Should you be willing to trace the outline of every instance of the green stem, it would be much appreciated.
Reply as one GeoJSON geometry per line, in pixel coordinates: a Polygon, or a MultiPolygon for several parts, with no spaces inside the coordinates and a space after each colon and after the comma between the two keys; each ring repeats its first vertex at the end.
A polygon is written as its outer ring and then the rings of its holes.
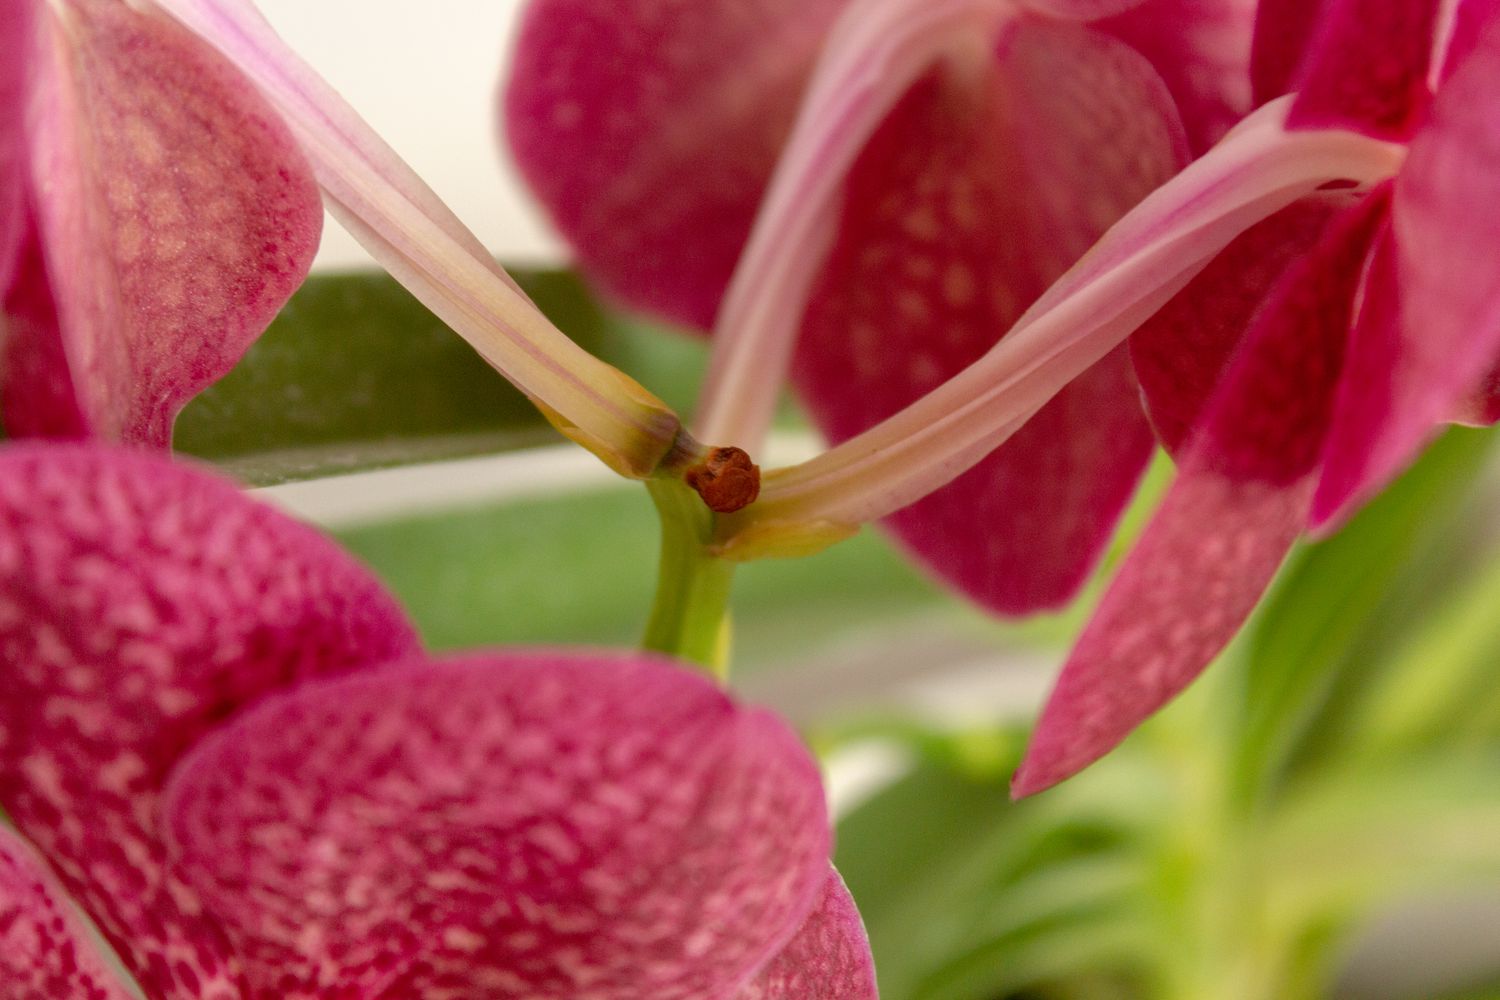
{"type": "Polygon", "coordinates": [[[680,480],[659,478],[646,481],[663,526],[658,585],[650,618],[642,642],[643,648],[672,655],[705,666],[720,680],[728,679],[729,629],[728,604],[735,563],[710,554],[708,546],[714,528],[713,516],[700,497],[680,480]]]}

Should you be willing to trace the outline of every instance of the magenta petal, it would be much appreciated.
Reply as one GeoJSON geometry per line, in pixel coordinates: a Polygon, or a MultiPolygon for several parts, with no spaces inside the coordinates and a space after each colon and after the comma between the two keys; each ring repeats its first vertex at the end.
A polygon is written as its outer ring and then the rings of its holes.
{"type": "Polygon", "coordinates": [[[1388,231],[1376,245],[1368,271],[1360,310],[1350,340],[1347,359],[1325,455],[1325,464],[1309,519],[1314,526],[1325,526],[1368,498],[1410,455],[1386,450],[1395,442],[1418,446],[1437,431],[1440,425],[1434,420],[1416,440],[1384,436],[1404,423],[1404,406],[1410,403],[1404,382],[1411,377],[1413,357],[1420,358],[1420,345],[1408,344],[1402,332],[1400,310],[1401,300],[1394,244],[1388,231]]]}
{"type": "Polygon", "coordinates": [[[1108,17],[1141,5],[1142,0],[1018,0],[1018,6],[1042,14],[1065,19],[1088,21],[1108,17]]]}
{"type": "Polygon", "coordinates": [[[1437,24],[1439,0],[1327,0],[1301,73],[1298,96],[1288,116],[1288,127],[1349,128],[1381,139],[1404,140],[1413,134],[1425,113],[1431,94],[1427,80],[1437,24]]]}
{"type": "Polygon", "coordinates": [[[1462,65],[1480,42],[1489,25],[1500,19],[1500,0],[1458,0],[1456,10],[1452,12],[1451,30],[1448,35],[1446,46],[1440,57],[1439,89],[1458,67],[1462,65]]]}
{"type": "Polygon", "coordinates": [[[1329,192],[1309,196],[1244,232],[1130,338],[1131,356],[1152,423],[1163,446],[1174,455],[1185,445],[1226,372],[1233,355],[1270,290],[1290,265],[1304,256],[1317,241],[1335,212],[1349,205],[1352,193],[1329,192]]]}
{"type": "Polygon", "coordinates": [[[1500,266],[1495,253],[1495,233],[1500,231],[1500,29],[1491,30],[1439,92],[1427,124],[1414,140],[1404,168],[1396,180],[1393,207],[1394,263],[1384,254],[1369,280],[1369,300],[1356,347],[1363,383],[1348,385],[1348,414],[1342,413],[1329,449],[1333,463],[1320,490],[1314,517],[1320,524],[1341,515],[1373,493],[1401,469],[1444,421],[1459,411],[1500,355],[1500,266]]]}
{"type": "Polygon", "coordinates": [[[1500,421],[1500,363],[1490,369],[1482,379],[1477,389],[1461,401],[1453,413],[1449,414],[1448,418],[1451,422],[1472,426],[1488,426],[1500,421]]]}
{"type": "Polygon", "coordinates": [[[736,0],[732,3],[663,4],[658,0],[532,0],[519,34],[512,76],[504,97],[504,130],[523,173],[588,271],[622,301],[707,330],[712,321],[792,121],[823,36],[848,0],[736,0]]]}
{"type": "Polygon", "coordinates": [[[1300,69],[1307,57],[1309,48],[1325,9],[1330,8],[1335,0],[1259,0],[1256,10],[1250,69],[1254,105],[1258,107],[1272,99],[1292,92],[1297,88],[1300,69]]]}
{"type": "Polygon", "coordinates": [[[694,1000],[729,995],[789,940],[811,910],[827,878],[829,832],[817,767],[790,729],[769,713],[739,708],[708,680],[667,661],[629,654],[535,651],[475,655],[429,665],[421,660],[305,687],[263,704],[204,740],[176,774],[168,805],[175,859],[244,955],[256,998],[361,996],[694,1000]]]}
{"type": "Polygon", "coordinates": [[[4,296],[10,284],[23,231],[26,152],[24,125],[26,82],[30,70],[31,44],[34,30],[35,0],[22,0],[10,5],[0,23],[0,300],[4,296]]]}
{"type": "Polygon", "coordinates": [[[1095,28],[1122,40],[1146,57],[1164,80],[1180,113],[1192,154],[1202,154],[1252,109],[1249,72],[1256,0],[1146,0],[1123,13],[1097,23],[1095,28]]]}
{"type": "Polygon", "coordinates": [[[1253,608],[1300,531],[1311,493],[1310,484],[1293,490],[1264,483],[1239,482],[1211,472],[1184,472],[1171,490],[1073,650],[1041,716],[1025,760],[1011,783],[1017,798],[1037,793],[1075,774],[1114,748],[1137,726],[1182,691],[1226,644],[1253,608]]]}
{"type": "Polygon", "coordinates": [[[1040,791],[1074,774],[1112,749],[1144,720],[1183,690],[1234,635],[1269,583],[1305,519],[1335,391],[1355,293],[1371,232],[1383,220],[1385,200],[1377,196],[1343,212],[1310,254],[1288,271],[1263,307],[1186,453],[1176,481],[1079,639],[1047,703],[1012,791],[1019,797],[1040,791]]]}
{"type": "Polygon", "coordinates": [[[112,972],[69,905],[62,890],[41,859],[6,827],[0,824],[0,1000],[129,1000],[131,995],[112,972]]]}
{"type": "Polygon", "coordinates": [[[162,848],[155,831],[156,802],[167,771],[194,742],[240,706],[304,677],[410,654],[417,642],[397,608],[370,574],[315,532],[251,501],[229,482],[145,453],[56,445],[10,447],[0,452],[0,690],[0,805],[57,867],[70,891],[88,908],[150,996],[197,1000],[228,988],[237,976],[215,927],[196,916],[193,895],[163,871],[162,848]]]}
{"type": "Polygon", "coordinates": [[[25,206],[21,239],[15,254],[11,287],[0,299],[4,337],[0,342],[0,422],[13,434],[63,439],[88,437],[90,423],[82,412],[59,331],[57,305],[53,296],[39,231],[29,201],[25,206]]]}
{"type": "MultiPolygon", "coordinates": [[[[316,186],[286,128],[242,76],[215,52],[162,14],[139,12],[127,4],[71,1],[47,6],[44,57],[38,58],[31,124],[32,183],[58,329],[44,332],[61,346],[39,352],[64,357],[88,434],[161,446],[168,444],[172,422],[183,403],[231,368],[303,278],[317,245],[323,215],[316,186]]],[[[9,404],[5,416],[13,435],[43,431],[51,416],[9,404]]]]}
{"type": "MultiPolygon", "coordinates": [[[[795,364],[798,385],[815,420],[836,440],[846,439],[900,409],[972,362],[1121,214],[1173,172],[1184,152],[1166,88],[1143,58],[1122,43],[1084,27],[1024,19],[1001,40],[989,73],[934,71],[903,100],[874,136],[848,177],[846,210],[837,241],[811,298],[795,364]]],[[[1151,440],[1125,353],[1119,350],[1068,387],[1005,446],[958,480],[892,518],[888,524],[919,558],[975,600],[1003,614],[1056,606],[1070,597],[1092,566],[1151,451],[1151,440]]]]}
{"type": "Polygon", "coordinates": [[[842,879],[835,870],[830,872],[817,905],[793,938],[734,1000],[875,1000],[878,996],[873,962],[862,920],[842,879]]]}

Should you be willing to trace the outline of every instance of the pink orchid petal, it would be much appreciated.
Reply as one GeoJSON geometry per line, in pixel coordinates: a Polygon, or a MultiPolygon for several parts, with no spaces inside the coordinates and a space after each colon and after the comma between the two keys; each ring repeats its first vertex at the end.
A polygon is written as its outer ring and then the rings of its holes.
{"type": "Polygon", "coordinates": [[[399,610],[369,573],[315,532],[247,499],[232,483],[146,453],[33,444],[0,450],[0,703],[0,805],[55,864],[69,890],[88,908],[150,996],[189,999],[232,994],[237,973],[216,927],[199,915],[193,894],[165,872],[155,825],[159,791],[169,768],[195,741],[239,707],[302,677],[331,673],[411,653],[417,642],[399,610]]]}
{"type": "Polygon", "coordinates": [[[1471,426],[1490,426],[1500,421],[1500,363],[1486,373],[1476,390],[1460,402],[1456,410],[1448,418],[1451,422],[1471,426]]]}
{"type": "Polygon", "coordinates": [[[1334,0],[1259,0],[1257,6],[1250,69],[1253,102],[1256,107],[1297,89],[1301,70],[1325,10],[1331,7],[1334,0]]]}
{"type": "Polygon", "coordinates": [[[42,241],[29,200],[23,203],[21,239],[13,258],[13,270],[10,289],[0,297],[0,322],[5,332],[0,344],[0,418],[10,432],[53,438],[78,438],[88,436],[89,421],[81,409],[59,329],[57,306],[51,289],[42,241]]]}
{"type": "MultiPolygon", "coordinates": [[[[1385,483],[1383,478],[1369,479],[1371,461],[1380,458],[1380,432],[1399,418],[1409,349],[1401,327],[1401,300],[1395,243],[1387,231],[1374,248],[1360,308],[1350,339],[1347,359],[1327,445],[1324,467],[1310,515],[1310,524],[1323,529],[1338,520],[1385,483]]],[[[1435,422],[1419,440],[1423,442],[1439,429],[1435,422]]]]}
{"type": "Polygon", "coordinates": [[[1442,46],[1438,78],[1439,88],[1467,59],[1479,43],[1488,26],[1500,18],[1500,0],[1445,0],[1440,6],[1439,38],[1446,36],[1446,44],[1442,46]]]}
{"type": "Polygon", "coordinates": [[[836,871],[830,871],[818,903],[792,939],[770,963],[736,996],[737,1000],[877,1000],[875,971],[863,922],[843,880],[836,871]]]}
{"type": "Polygon", "coordinates": [[[1263,300],[1285,270],[1313,247],[1334,214],[1349,203],[1351,193],[1329,192],[1309,196],[1247,230],[1214,259],[1185,288],[1130,337],[1131,356],[1153,426],[1162,445],[1174,456],[1184,447],[1212,397],[1263,300]]]}
{"type": "Polygon", "coordinates": [[[1223,141],[1141,202],[1050,288],[982,358],[902,411],[813,459],[767,477],[751,518],[726,517],[715,538],[720,551],[741,555],[763,550],[757,529],[776,521],[852,525],[887,516],[947,483],[991,453],[1063,387],[1117,347],[1245,229],[1333,180],[1376,183],[1396,173],[1404,154],[1403,148],[1343,130],[1286,132],[1282,124],[1289,97],[1256,110],[1223,141]]]}
{"type": "Polygon", "coordinates": [[[1256,0],[1217,0],[1211,4],[1196,0],[1146,0],[1123,13],[1094,24],[1097,29],[1122,40],[1147,58],[1166,83],[1181,116],[1191,152],[1196,156],[1208,149],[1251,109],[1249,70],[1256,0]]]}
{"type": "Polygon", "coordinates": [[[1349,128],[1377,138],[1396,140],[1409,139],[1421,121],[1431,97],[1427,79],[1434,46],[1439,0],[1327,0],[1298,82],[1299,93],[1287,120],[1291,128],[1349,128]]]}
{"type": "Polygon", "coordinates": [[[517,41],[514,68],[503,98],[504,129],[520,169],[590,273],[622,301],[706,330],[710,326],[787,133],[822,38],[848,0],[737,0],[733,3],[664,4],[658,0],[537,0],[529,5],[517,41]]]}
{"type": "MultiPolygon", "coordinates": [[[[813,418],[836,440],[848,438],[908,404],[984,354],[1030,303],[1117,218],[1173,172],[1185,154],[1166,90],[1144,59],[1121,43],[1083,27],[1025,18],[1005,33],[985,78],[938,69],[906,97],[870,141],[848,178],[841,232],[809,302],[794,371],[813,418]]],[[[978,601],[1001,613],[1019,613],[1062,604],[1086,577],[1150,454],[1151,440],[1125,354],[1118,350],[1067,388],[1012,440],[968,474],[889,520],[890,527],[928,566],[978,601]]]]}
{"type": "Polygon", "coordinates": [[[1017,0],[1017,6],[1041,14],[1064,19],[1080,21],[1092,21],[1118,14],[1141,5],[1144,0],[1017,0]]]}
{"type": "Polygon", "coordinates": [[[1394,266],[1388,261],[1370,279],[1371,308],[1388,311],[1362,325],[1365,333],[1357,343],[1363,383],[1349,385],[1350,411],[1335,428],[1330,454],[1337,457],[1320,488],[1313,521],[1321,525],[1342,517],[1393,477],[1475,390],[1500,355],[1500,272],[1493,239],[1500,225],[1500,27],[1489,32],[1437,95],[1429,121],[1413,142],[1406,164],[1396,181],[1393,206],[1394,266]]]}
{"type": "Polygon", "coordinates": [[[113,973],[66,900],[66,896],[41,859],[6,827],[0,824],[0,1000],[130,1000],[131,995],[113,973]]]}
{"type": "Polygon", "coordinates": [[[1053,690],[1012,788],[1017,797],[1032,794],[1067,778],[1100,757],[1186,687],[1231,638],[1256,604],[1299,532],[1312,498],[1315,472],[1329,419],[1354,298],[1372,231],[1383,221],[1386,200],[1375,196],[1344,212],[1310,253],[1290,269],[1259,314],[1183,460],[1177,480],[1080,637],[1053,690]]]}
{"type": "Polygon", "coordinates": [[[770,713],[739,708],[705,678],[668,662],[634,654],[535,651],[477,655],[431,664],[416,660],[358,676],[305,685],[242,716],[203,741],[177,772],[168,802],[174,858],[239,947],[257,998],[373,996],[667,1000],[729,995],[789,940],[811,910],[827,879],[828,826],[817,768],[794,734],[770,713]]]}
{"type": "Polygon", "coordinates": [[[26,144],[24,127],[26,83],[29,72],[34,26],[35,0],[24,0],[18,4],[12,4],[0,26],[0,299],[4,296],[11,282],[24,229],[26,144]]]}
{"type": "MultiPolygon", "coordinates": [[[[187,400],[231,368],[301,281],[315,251],[323,215],[310,172],[279,118],[227,62],[171,20],[123,4],[71,1],[46,6],[45,57],[38,60],[32,121],[32,174],[50,292],[56,298],[58,328],[50,333],[61,345],[88,434],[161,446],[169,443],[172,420],[187,400]]],[[[52,417],[7,405],[6,419],[12,433],[33,434],[52,417]]]]}

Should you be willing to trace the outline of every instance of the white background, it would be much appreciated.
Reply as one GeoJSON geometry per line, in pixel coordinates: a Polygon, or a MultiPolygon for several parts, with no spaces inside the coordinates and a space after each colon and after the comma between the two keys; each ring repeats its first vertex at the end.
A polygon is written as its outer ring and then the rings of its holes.
{"type": "MultiPolygon", "coordinates": [[[[501,152],[495,105],[497,87],[510,53],[519,0],[260,0],[260,8],[285,39],[335,87],[454,209],[496,255],[509,262],[556,261],[564,253],[501,152]]],[[[335,222],[328,220],[317,266],[323,268],[362,265],[370,259],[335,222]]]]}

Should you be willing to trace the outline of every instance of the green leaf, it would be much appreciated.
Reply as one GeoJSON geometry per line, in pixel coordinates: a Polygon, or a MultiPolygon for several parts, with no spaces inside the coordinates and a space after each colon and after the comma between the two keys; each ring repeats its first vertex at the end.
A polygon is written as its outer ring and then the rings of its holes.
{"type": "Polygon", "coordinates": [[[1236,782],[1240,795],[1248,800],[1276,781],[1275,776],[1296,749],[1338,683],[1358,684],[1354,675],[1378,667],[1377,649],[1389,641],[1390,628],[1412,620],[1413,558],[1449,532],[1487,453],[1491,436],[1472,430],[1453,430],[1433,444],[1411,469],[1332,538],[1302,550],[1283,574],[1256,618],[1245,653],[1239,699],[1236,782]],[[1388,617],[1381,609],[1395,607],[1400,611],[1388,617]]]}
{"type": "MultiPolygon", "coordinates": [[[[381,272],[313,276],[293,297],[276,320],[229,375],[189,404],[174,427],[179,452],[215,461],[253,486],[361,469],[486,453],[560,440],[533,406],[396,282],[381,272]]],[[[603,310],[576,274],[558,269],[511,272],[543,311],[587,350],[637,375],[672,406],[687,407],[705,360],[702,344],[642,325],[616,320],[603,310]]]]}
{"type": "MultiPolygon", "coordinates": [[[[1103,925],[1135,909],[1144,898],[1140,823],[1163,815],[1135,796],[1093,795],[1105,790],[1095,775],[1079,789],[1067,788],[1019,804],[1008,801],[1007,777],[1018,762],[1022,744],[1019,733],[992,746],[1009,745],[1011,758],[998,768],[989,762],[981,769],[957,766],[969,756],[960,746],[944,752],[939,736],[914,730],[907,734],[922,751],[915,769],[849,814],[839,825],[835,860],[861,910],[876,957],[882,995],[887,1000],[938,998],[988,1000],[1057,966],[1044,956],[1073,955],[1072,973],[1081,978],[1101,971],[1087,956],[1106,941],[1103,925]]],[[[1141,958],[1143,944],[1134,935],[1128,949],[1108,941],[1108,972],[1128,957],[1141,958]]],[[[1126,782],[1118,772],[1103,781],[1141,790],[1129,768],[1126,782]]]]}
{"type": "Polygon", "coordinates": [[[1500,877],[1500,751],[1466,753],[1440,752],[1372,765],[1354,765],[1325,771],[1284,799],[1267,823],[1257,849],[1265,871],[1266,891],[1279,909],[1296,913],[1360,913],[1416,890],[1473,885],[1476,878],[1493,885],[1500,877]]]}
{"type": "Polygon", "coordinates": [[[1350,729],[1359,735],[1359,755],[1372,758],[1394,758],[1436,749],[1461,749],[1500,744],[1500,684],[1496,683],[1495,666],[1500,660],[1500,622],[1495,613],[1500,604],[1500,564],[1490,550],[1490,564],[1443,592],[1443,602],[1396,648],[1387,671],[1362,690],[1349,709],[1350,729]]]}

